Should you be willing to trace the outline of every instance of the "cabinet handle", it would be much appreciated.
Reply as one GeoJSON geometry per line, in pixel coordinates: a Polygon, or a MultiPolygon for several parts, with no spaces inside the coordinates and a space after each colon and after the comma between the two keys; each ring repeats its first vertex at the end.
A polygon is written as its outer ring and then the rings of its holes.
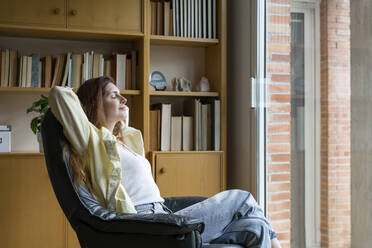
{"type": "Polygon", "coordinates": [[[166,168],[161,168],[159,172],[161,173],[159,174],[163,174],[166,173],[167,169],[166,171],[166,168]]]}
{"type": "Polygon", "coordinates": [[[54,14],[56,15],[60,14],[61,10],[59,8],[55,8],[53,11],[54,14]]]}
{"type": "Polygon", "coordinates": [[[75,16],[77,15],[77,10],[73,9],[75,10],[72,10],[70,11],[70,15],[75,16]]]}

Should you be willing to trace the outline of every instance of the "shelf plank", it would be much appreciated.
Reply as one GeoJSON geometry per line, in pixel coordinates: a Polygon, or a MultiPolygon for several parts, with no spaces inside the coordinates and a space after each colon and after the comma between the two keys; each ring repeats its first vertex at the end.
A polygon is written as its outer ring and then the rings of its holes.
{"type": "Polygon", "coordinates": [[[71,29],[51,27],[25,26],[20,26],[8,24],[0,24],[0,34],[8,36],[23,37],[50,38],[85,40],[138,40],[144,37],[144,34],[140,32],[118,32],[107,30],[104,31],[100,30],[71,29]]]}
{"type": "Polygon", "coordinates": [[[169,45],[190,46],[201,46],[206,47],[216,45],[219,43],[219,39],[213,39],[195,38],[191,38],[172,36],[151,35],[150,38],[151,45],[169,45]]]}
{"type": "MultiPolygon", "coordinates": [[[[51,88],[34,88],[16,87],[0,87],[0,94],[1,92],[12,93],[49,93],[50,89],[51,88]]],[[[139,90],[122,90],[120,91],[122,95],[141,95],[141,91],[139,90]]],[[[76,91],[75,88],[74,91],[76,91]]]]}
{"type": "Polygon", "coordinates": [[[209,151],[150,151],[150,153],[155,154],[182,154],[189,155],[206,154],[221,154],[225,152],[223,151],[213,151],[207,150],[209,151]]]}
{"type": "Polygon", "coordinates": [[[150,95],[153,96],[181,96],[200,97],[218,97],[220,93],[216,92],[187,92],[169,91],[150,91],[150,95]]]}

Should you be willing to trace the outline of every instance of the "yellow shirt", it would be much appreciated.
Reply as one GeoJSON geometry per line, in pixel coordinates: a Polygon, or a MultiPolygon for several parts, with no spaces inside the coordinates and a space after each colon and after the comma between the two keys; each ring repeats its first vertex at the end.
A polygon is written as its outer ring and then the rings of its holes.
{"type": "MultiPolygon", "coordinates": [[[[99,129],[90,123],[82,108],[79,100],[76,94],[69,88],[65,88],[56,86],[51,89],[49,96],[49,104],[52,112],[63,127],[64,135],[81,157],[84,162],[88,163],[92,178],[92,186],[98,201],[107,209],[124,213],[137,213],[129,196],[121,183],[122,173],[120,159],[116,146],[116,138],[107,128],[103,127],[99,129]]],[[[124,142],[127,146],[139,155],[144,156],[144,148],[142,135],[140,131],[134,128],[128,126],[129,112],[126,119],[122,122],[124,142]]]]}

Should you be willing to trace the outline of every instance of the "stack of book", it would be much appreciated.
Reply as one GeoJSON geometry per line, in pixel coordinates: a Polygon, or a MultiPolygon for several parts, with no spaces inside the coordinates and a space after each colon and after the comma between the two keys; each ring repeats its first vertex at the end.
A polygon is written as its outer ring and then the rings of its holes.
{"type": "Polygon", "coordinates": [[[217,38],[217,0],[151,0],[151,34],[155,35],[176,36],[194,38],[217,38]]]}
{"type": "Polygon", "coordinates": [[[193,150],[198,151],[209,151],[211,150],[220,151],[220,100],[214,100],[210,102],[203,102],[199,99],[193,99],[184,106],[184,112],[182,116],[171,116],[171,104],[167,103],[161,103],[152,105],[150,112],[150,128],[151,132],[150,137],[150,151],[189,151],[193,150]]]}
{"type": "Polygon", "coordinates": [[[74,54],[70,52],[55,56],[46,56],[41,58],[39,54],[35,53],[29,56],[17,56],[17,51],[6,49],[0,49],[1,87],[35,87],[49,88],[55,86],[66,86],[74,88],[78,88],[83,82],[91,78],[102,76],[111,76],[116,82],[120,89],[125,90],[137,89],[138,74],[138,65],[137,52],[133,51],[126,53],[116,53],[108,59],[104,59],[103,54],[92,52],[86,52],[82,54],[74,54]]]}

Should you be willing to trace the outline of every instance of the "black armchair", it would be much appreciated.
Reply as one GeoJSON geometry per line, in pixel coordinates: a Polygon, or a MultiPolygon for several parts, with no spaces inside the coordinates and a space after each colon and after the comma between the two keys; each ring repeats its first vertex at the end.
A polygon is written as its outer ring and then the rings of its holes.
{"type": "MultiPolygon", "coordinates": [[[[201,235],[204,225],[200,220],[192,218],[170,214],[126,214],[110,211],[104,208],[90,193],[85,186],[76,187],[73,183],[72,172],[68,162],[68,157],[63,158],[63,145],[65,141],[62,127],[49,109],[44,118],[41,130],[43,142],[45,158],[50,179],[58,201],[65,215],[76,233],[82,248],[121,247],[151,247],[194,248],[206,247],[213,248],[242,247],[238,245],[220,244],[202,244],[201,235]]],[[[171,210],[175,211],[205,199],[201,197],[178,197],[176,198],[168,198],[165,203],[171,210]]]]}

